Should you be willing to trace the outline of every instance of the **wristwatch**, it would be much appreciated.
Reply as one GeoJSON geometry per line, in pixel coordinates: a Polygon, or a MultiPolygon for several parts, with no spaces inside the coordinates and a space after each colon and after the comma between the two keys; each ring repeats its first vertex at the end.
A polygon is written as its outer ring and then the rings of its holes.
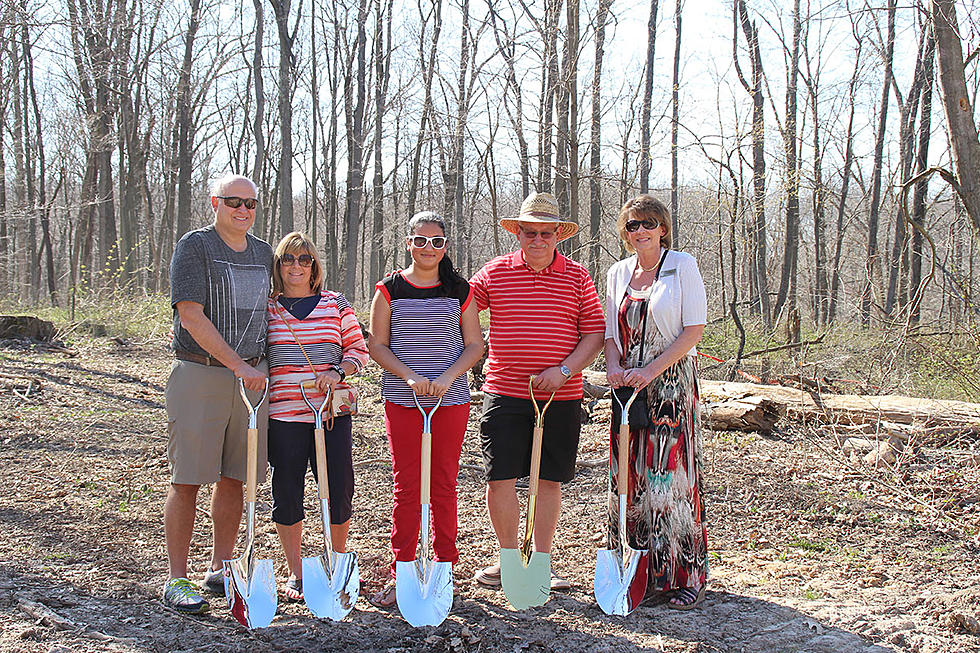
{"type": "Polygon", "coordinates": [[[342,366],[338,364],[331,365],[331,370],[337,373],[340,377],[339,381],[341,382],[345,381],[346,373],[342,366]]]}
{"type": "Polygon", "coordinates": [[[559,366],[560,373],[561,372],[566,378],[570,378],[572,376],[572,372],[570,368],[563,364],[559,366]]]}

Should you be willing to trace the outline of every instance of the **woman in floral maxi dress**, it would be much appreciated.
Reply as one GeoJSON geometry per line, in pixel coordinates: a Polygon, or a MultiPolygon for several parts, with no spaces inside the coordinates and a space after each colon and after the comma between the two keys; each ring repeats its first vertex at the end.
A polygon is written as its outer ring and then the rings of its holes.
{"type": "MultiPolygon", "coordinates": [[[[704,285],[694,257],[670,249],[670,220],[668,208],[650,195],[640,195],[624,204],[616,225],[627,249],[636,253],[612,266],[607,274],[605,349],[608,379],[612,387],[646,388],[649,427],[630,429],[629,473],[626,532],[629,546],[643,552],[629,594],[634,604],[658,592],[666,592],[668,608],[691,609],[702,601],[707,577],[707,543],[700,473],[701,436],[698,410],[699,394],[695,365],[696,351],[707,318],[704,285]]],[[[611,550],[619,547],[617,422],[612,425],[608,537],[611,550]]]]}

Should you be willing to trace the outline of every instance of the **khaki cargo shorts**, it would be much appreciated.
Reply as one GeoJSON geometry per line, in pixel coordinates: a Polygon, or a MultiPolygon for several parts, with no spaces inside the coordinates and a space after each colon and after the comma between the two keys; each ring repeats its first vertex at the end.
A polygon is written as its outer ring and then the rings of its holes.
{"type": "MultiPolygon", "coordinates": [[[[176,360],[172,367],[166,389],[166,406],[168,418],[168,457],[172,471],[171,483],[178,484],[199,485],[217,482],[220,475],[245,482],[246,466],[246,439],[248,424],[248,411],[240,395],[237,379],[231,370],[223,367],[203,365],[188,361],[176,360]]],[[[257,422],[259,432],[258,453],[258,483],[263,483],[266,474],[267,455],[268,398],[259,407],[257,422]]],[[[258,370],[268,374],[267,362],[263,359],[257,366],[258,370]]],[[[249,391],[248,396],[254,404],[261,394],[249,391]]]]}

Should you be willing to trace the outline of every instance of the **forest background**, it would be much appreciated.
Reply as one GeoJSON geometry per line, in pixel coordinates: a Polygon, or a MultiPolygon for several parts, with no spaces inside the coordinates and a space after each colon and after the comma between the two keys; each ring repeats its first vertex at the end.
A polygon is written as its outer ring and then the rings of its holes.
{"type": "MultiPolygon", "coordinates": [[[[677,247],[696,255],[705,278],[716,341],[706,343],[732,374],[753,344],[814,342],[827,333],[872,332],[882,343],[913,338],[915,347],[890,349],[920,357],[953,346],[956,383],[926,392],[977,400],[980,388],[970,369],[977,361],[977,235],[980,224],[980,149],[972,110],[978,90],[978,36],[976,2],[752,2],[577,0],[356,0],[184,1],[134,0],[1,1],[0,19],[0,296],[10,306],[75,311],[167,292],[169,257],[180,234],[209,222],[208,180],[230,170],[256,180],[261,200],[254,233],[272,242],[293,229],[305,230],[323,248],[328,284],[364,308],[376,280],[403,262],[403,224],[416,210],[435,209],[450,219],[454,261],[465,275],[515,245],[497,225],[532,190],[551,191],[581,230],[565,251],[588,266],[601,289],[606,268],[623,255],[614,224],[620,204],[635,193],[649,191],[670,203],[677,247]]],[[[872,352],[861,374],[881,385],[887,364],[872,352]]]]}

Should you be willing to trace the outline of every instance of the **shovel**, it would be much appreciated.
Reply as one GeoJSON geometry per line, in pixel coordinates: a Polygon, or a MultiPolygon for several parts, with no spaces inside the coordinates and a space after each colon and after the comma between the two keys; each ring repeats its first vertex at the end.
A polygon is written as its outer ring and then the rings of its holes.
{"type": "Polygon", "coordinates": [[[544,414],[554,397],[554,391],[545,406],[541,409],[535,399],[532,384],[534,377],[529,378],[529,391],[536,418],[533,434],[529,486],[529,495],[524,538],[520,549],[501,549],[500,554],[501,582],[505,595],[512,607],[519,610],[542,605],[549,599],[551,578],[550,553],[532,551],[532,542],[536,502],[539,480],[542,443],[544,414]]]}
{"type": "Polygon", "coordinates": [[[628,460],[629,456],[629,433],[628,416],[631,405],[640,391],[635,388],[624,406],[616,393],[612,393],[621,410],[621,418],[619,427],[617,473],[619,520],[618,525],[620,550],[601,550],[597,552],[594,592],[598,604],[606,614],[626,616],[640,604],[646,592],[648,561],[643,552],[629,547],[626,531],[626,506],[629,478],[628,460]]]}
{"type": "Polygon", "coordinates": [[[317,409],[306,394],[306,387],[315,388],[314,381],[306,381],[299,384],[304,400],[313,412],[315,420],[314,437],[317,472],[317,483],[321,518],[324,534],[324,551],[320,556],[302,558],[303,592],[306,605],[316,617],[340,621],[352,610],[358,596],[360,587],[357,555],[352,552],[340,553],[333,551],[330,524],[328,477],[322,413],[324,408],[331,405],[332,389],[317,409]]]}
{"type": "Polygon", "coordinates": [[[247,536],[245,550],[241,557],[223,561],[223,571],[226,595],[230,611],[237,621],[248,628],[263,628],[269,626],[276,612],[277,600],[272,561],[268,559],[258,560],[254,549],[254,533],[256,490],[258,470],[258,442],[257,413],[268,392],[268,378],[262,396],[254,406],[250,401],[241,378],[238,382],[240,393],[249,411],[249,419],[247,435],[246,501],[247,509],[247,536]]]}
{"type": "Polygon", "coordinates": [[[412,562],[396,561],[396,601],[403,618],[414,627],[427,626],[436,626],[442,623],[450,611],[453,602],[452,563],[432,561],[429,557],[429,548],[431,465],[431,417],[442,403],[442,396],[428,413],[424,410],[417,395],[413,393],[414,400],[423,417],[423,431],[421,437],[421,488],[420,492],[421,514],[421,556],[412,562]]]}

